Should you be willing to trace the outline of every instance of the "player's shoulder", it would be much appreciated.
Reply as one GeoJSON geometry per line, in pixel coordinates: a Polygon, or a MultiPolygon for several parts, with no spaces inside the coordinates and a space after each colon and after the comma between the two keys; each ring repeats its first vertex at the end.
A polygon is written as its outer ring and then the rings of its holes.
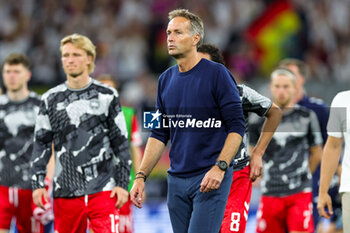
{"type": "Polygon", "coordinates": [[[39,106],[41,102],[41,96],[35,92],[31,91],[29,94],[29,98],[28,98],[31,103],[35,105],[39,106]]]}
{"type": "Polygon", "coordinates": [[[294,107],[294,113],[300,115],[304,117],[309,117],[313,112],[312,110],[304,106],[302,106],[298,104],[297,103],[294,107]]]}
{"type": "Polygon", "coordinates": [[[95,79],[92,79],[92,85],[94,85],[98,92],[103,94],[116,95],[118,96],[118,91],[114,88],[95,79]]]}
{"type": "Polygon", "coordinates": [[[50,97],[52,95],[58,94],[59,93],[64,92],[68,89],[65,83],[61,83],[63,84],[60,84],[52,88],[47,91],[42,95],[42,99],[46,99],[50,97]]]}
{"type": "Polygon", "coordinates": [[[305,105],[306,107],[313,108],[326,108],[325,102],[322,99],[314,97],[306,97],[308,96],[304,97],[302,101],[302,105],[305,105]]]}
{"type": "Polygon", "coordinates": [[[333,98],[336,99],[340,99],[346,101],[347,99],[345,98],[350,98],[350,90],[346,91],[342,91],[336,94],[337,95],[333,98]]]}
{"type": "Polygon", "coordinates": [[[325,105],[325,103],[322,99],[314,97],[310,97],[309,99],[310,103],[318,105],[325,105]]]}
{"type": "Polygon", "coordinates": [[[237,88],[239,91],[241,95],[241,92],[243,96],[249,96],[253,94],[253,95],[258,94],[260,94],[257,91],[250,87],[244,84],[239,84],[238,83],[237,88]]]}
{"type": "Polygon", "coordinates": [[[38,94],[38,93],[31,91],[30,90],[29,97],[30,98],[32,99],[36,99],[40,100],[41,99],[41,95],[38,94]]]}
{"type": "Polygon", "coordinates": [[[348,101],[350,97],[350,91],[342,91],[338,93],[334,96],[334,97],[332,101],[331,107],[335,107],[349,106],[349,101],[348,101]]]}
{"type": "Polygon", "coordinates": [[[2,94],[1,96],[0,94],[0,105],[4,105],[8,103],[9,101],[9,100],[6,94],[2,94]]]}

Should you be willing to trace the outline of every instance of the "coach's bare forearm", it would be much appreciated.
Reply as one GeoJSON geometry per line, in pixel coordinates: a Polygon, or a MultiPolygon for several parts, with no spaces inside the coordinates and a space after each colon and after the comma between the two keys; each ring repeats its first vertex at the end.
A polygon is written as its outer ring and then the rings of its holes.
{"type": "Polygon", "coordinates": [[[233,158],[236,154],[238,150],[242,140],[242,136],[240,134],[236,133],[229,133],[225,141],[225,143],[217,160],[219,161],[224,160],[222,161],[226,161],[227,164],[230,164],[233,158]]]}
{"type": "Polygon", "coordinates": [[[147,142],[143,158],[141,162],[140,168],[139,171],[143,172],[146,176],[150,176],[149,175],[161,157],[165,148],[165,144],[161,141],[150,136],[147,142]]]}
{"type": "Polygon", "coordinates": [[[135,171],[139,171],[141,163],[142,158],[142,154],[140,146],[135,146],[131,145],[131,157],[134,168],[135,171]]]}

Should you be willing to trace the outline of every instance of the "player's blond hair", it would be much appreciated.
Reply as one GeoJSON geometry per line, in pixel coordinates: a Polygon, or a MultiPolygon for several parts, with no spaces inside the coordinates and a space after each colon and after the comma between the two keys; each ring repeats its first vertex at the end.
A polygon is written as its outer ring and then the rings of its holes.
{"type": "Polygon", "coordinates": [[[87,55],[92,57],[92,61],[91,64],[88,65],[88,70],[89,74],[93,72],[94,70],[95,64],[94,64],[96,56],[96,47],[88,37],[75,33],[64,37],[61,41],[60,48],[61,54],[62,52],[62,48],[65,44],[70,43],[71,43],[78,48],[84,50],[87,54],[87,55]]]}
{"type": "Polygon", "coordinates": [[[185,9],[177,9],[170,12],[169,11],[168,17],[169,21],[170,21],[176,17],[181,17],[185,18],[189,20],[191,25],[190,32],[193,34],[191,35],[198,34],[200,35],[200,40],[197,44],[197,48],[203,43],[204,37],[204,27],[202,19],[198,16],[190,12],[189,10],[185,9]]]}

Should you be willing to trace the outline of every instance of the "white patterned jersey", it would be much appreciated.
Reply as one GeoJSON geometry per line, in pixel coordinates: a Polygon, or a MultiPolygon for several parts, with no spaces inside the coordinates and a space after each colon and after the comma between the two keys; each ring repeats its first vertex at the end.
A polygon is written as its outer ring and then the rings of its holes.
{"type": "Polygon", "coordinates": [[[40,100],[40,96],[33,92],[30,92],[29,96],[24,101],[11,101],[6,94],[0,96],[0,185],[11,187],[16,187],[24,189],[31,189],[30,178],[30,160],[33,147],[33,139],[36,116],[39,110],[40,100]]]}
{"type": "MultiPolygon", "coordinates": [[[[293,109],[283,114],[281,121],[276,131],[263,156],[263,174],[261,183],[261,189],[263,194],[269,196],[284,196],[306,191],[311,191],[312,184],[311,183],[312,176],[309,169],[309,165],[310,147],[317,146],[321,146],[323,142],[318,120],[315,113],[313,111],[299,105],[295,105],[293,109]]],[[[260,119],[255,122],[249,122],[249,141],[251,145],[256,145],[263,123],[260,119]]]]}
{"type": "Polygon", "coordinates": [[[35,127],[34,149],[32,156],[32,189],[43,188],[46,171],[46,165],[50,158],[52,151],[52,143],[54,144],[55,156],[55,173],[53,181],[54,187],[53,193],[54,197],[73,197],[91,194],[103,191],[112,190],[114,186],[119,186],[127,190],[131,163],[125,120],[120,105],[117,91],[91,78],[89,85],[82,89],[71,89],[64,83],[50,90],[43,95],[41,104],[35,127]]]}

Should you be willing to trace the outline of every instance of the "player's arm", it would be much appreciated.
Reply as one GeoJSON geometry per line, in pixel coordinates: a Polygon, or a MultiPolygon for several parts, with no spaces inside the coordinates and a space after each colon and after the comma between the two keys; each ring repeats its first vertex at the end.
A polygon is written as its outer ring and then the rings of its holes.
{"type": "Polygon", "coordinates": [[[142,208],[144,190],[145,188],[145,181],[161,157],[165,148],[165,143],[158,139],[153,137],[149,137],[146,146],[143,158],[141,163],[140,168],[137,173],[133,186],[130,192],[131,201],[139,208],[142,208]]]}
{"type": "Polygon", "coordinates": [[[47,165],[47,171],[45,181],[45,186],[46,194],[43,195],[46,196],[47,194],[48,200],[44,203],[43,203],[45,210],[44,209],[43,211],[41,207],[35,207],[33,210],[33,217],[44,225],[48,224],[49,222],[53,220],[53,209],[51,203],[50,197],[52,196],[52,188],[53,186],[52,181],[54,176],[55,160],[54,150],[54,146],[52,143],[52,154],[50,159],[47,165]]]}
{"type": "MultiPolygon", "coordinates": [[[[261,136],[262,128],[263,124],[262,119],[257,117],[256,115],[252,115],[249,119],[248,126],[248,131],[249,149],[249,153],[252,154],[253,150],[257,144],[259,139],[261,136]]],[[[265,155],[265,152],[267,148],[266,148],[264,152],[265,155]]]]}
{"type": "Polygon", "coordinates": [[[320,178],[319,195],[317,207],[320,215],[321,216],[329,219],[332,214],[333,214],[332,205],[331,199],[328,193],[328,190],[333,176],[337,170],[341,152],[343,138],[339,138],[331,136],[328,137],[323,153],[321,165],[321,173],[320,178]],[[326,206],[328,208],[328,212],[324,211],[326,206]]]}
{"type": "Polygon", "coordinates": [[[310,147],[309,152],[310,152],[309,161],[309,168],[311,173],[313,174],[317,168],[321,161],[322,153],[322,146],[320,145],[316,146],[314,146],[310,147]]]}
{"type": "Polygon", "coordinates": [[[117,197],[116,208],[120,208],[127,202],[128,198],[128,187],[130,179],[131,161],[130,151],[127,132],[127,129],[123,112],[122,112],[117,91],[114,89],[114,96],[109,106],[109,111],[107,119],[109,130],[109,138],[111,146],[115,156],[116,156],[115,160],[117,161],[116,166],[114,177],[116,184],[111,193],[110,197],[112,198],[116,195],[117,197]]]}
{"type": "Polygon", "coordinates": [[[53,180],[54,176],[55,166],[55,157],[54,150],[54,146],[52,143],[52,154],[48,163],[46,167],[47,169],[47,171],[45,179],[45,186],[47,193],[48,191],[47,195],[50,196],[52,195],[53,180]]]}
{"type": "Polygon", "coordinates": [[[53,178],[54,177],[55,163],[54,146],[53,142],[52,145],[52,154],[49,161],[47,165],[47,171],[46,178],[50,180],[50,182],[53,178]]]}
{"type": "Polygon", "coordinates": [[[276,130],[279,124],[282,117],[282,112],[278,106],[274,104],[272,104],[266,115],[266,119],[263,126],[262,131],[258,140],[256,144],[251,150],[250,167],[250,179],[254,181],[262,174],[262,157],[276,130]]]}
{"type": "Polygon", "coordinates": [[[31,160],[31,168],[32,178],[31,178],[33,193],[33,200],[35,204],[39,207],[45,209],[42,201],[43,197],[46,202],[48,199],[48,194],[45,188],[45,179],[47,171],[47,165],[49,161],[52,154],[52,147],[53,135],[51,126],[48,115],[47,105],[44,99],[40,106],[39,112],[36,120],[34,136],[33,150],[31,160]]]}
{"type": "Polygon", "coordinates": [[[257,178],[262,175],[262,157],[276,130],[279,124],[282,117],[282,112],[278,106],[272,103],[270,99],[262,95],[253,89],[245,85],[239,85],[242,89],[243,98],[242,99],[243,110],[248,112],[252,112],[256,113],[259,117],[266,117],[266,118],[261,131],[255,144],[255,147],[251,148],[249,152],[250,156],[250,179],[254,181],[257,178]]]}

